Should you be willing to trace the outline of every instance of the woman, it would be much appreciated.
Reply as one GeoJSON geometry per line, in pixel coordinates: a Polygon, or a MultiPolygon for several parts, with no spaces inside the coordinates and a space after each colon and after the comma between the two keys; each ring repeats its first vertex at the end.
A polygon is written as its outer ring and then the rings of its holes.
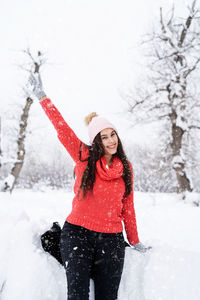
{"type": "Polygon", "coordinates": [[[58,137],[61,142],[67,150],[75,163],[75,173],[76,179],[74,187],[75,196],[73,200],[72,210],[66,219],[61,234],[61,254],[64,266],[66,270],[68,291],[68,300],[89,300],[89,290],[90,278],[94,279],[95,293],[95,300],[116,300],[124,263],[125,245],[122,231],[123,231],[122,221],[124,222],[127,238],[131,246],[138,251],[145,252],[150,248],[139,242],[137,229],[135,212],[133,202],[133,171],[130,162],[128,162],[115,126],[106,119],[100,117],[93,113],[88,116],[87,120],[90,142],[90,146],[82,143],[64,120],[61,115],[51,101],[46,95],[43,90],[41,80],[39,74],[32,74],[29,78],[29,82],[31,86],[33,95],[38,98],[42,107],[57,131],[58,137]]]}

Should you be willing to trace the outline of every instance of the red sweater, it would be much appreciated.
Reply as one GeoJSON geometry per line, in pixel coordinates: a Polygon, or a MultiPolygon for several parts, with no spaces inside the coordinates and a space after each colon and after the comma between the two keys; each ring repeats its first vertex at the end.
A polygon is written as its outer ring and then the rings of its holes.
{"type": "MultiPolygon", "coordinates": [[[[81,183],[81,179],[84,171],[87,165],[87,161],[82,162],[82,160],[87,158],[89,153],[88,149],[79,139],[65,121],[57,109],[53,104],[50,99],[45,99],[40,102],[45,112],[57,131],[58,137],[61,142],[75,162],[75,169],[76,179],[74,187],[75,198],[73,199],[72,210],[66,219],[70,223],[81,226],[94,231],[108,233],[117,233],[123,231],[122,220],[124,223],[126,232],[129,243],[133,245],[139,242],[138,234],[137,230],[136,219],[133,201],[133,191],[123,200],[123,196],[125,189],[125,184],[120,172],[123,171],[121,162],[116,156],[111,167],[106,166],[106,160],[104,156],[96,163],[95,180],[92,190],[87,193],[84,199],[80,200],[78,194],[79,187],[81,183]],[[80,146],[81,148],[81,160],[80,159],[80,146]]],[[[131,164],[130,164],[132,175],[132,184],[133,182],[133,172],[131,164]]]]}

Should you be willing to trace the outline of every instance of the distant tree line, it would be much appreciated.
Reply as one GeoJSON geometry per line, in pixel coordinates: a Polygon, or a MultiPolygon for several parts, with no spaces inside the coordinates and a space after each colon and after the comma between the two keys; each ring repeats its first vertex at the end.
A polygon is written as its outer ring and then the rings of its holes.
{"type": "MultiPolygon", "coordinates": [[[[74,178],[73,174],[74,172],[74,165],[71,159],[66,152],[58,142],[54,139],[55,144],[51,144],[53,155],[49,154],[47,159],[43,158],[45,150],[41,150],[40,156],[37,152],[27,151],[22,170],[16,184],[16,188],[38,189],[42,189],[46,187],[54,189],[65,189],[70,192],[73,188],[74,178]]],[[[133,166],[134,174],[134,190],[144,192],[176,192],[177,187],[176,176],[168,163],[163,163],[163,159],[158,146],[157,150],[151,148],[151,144],[149,147],[143,147],[135,144],[133,145],[126,145],[125,148],[127,155],[133,166]]],[[[192,171],[191,177],[194,185],[194,192],[200,192],[200,177],[197,175],[199,171],[197,165],[192,171]]],[[[0,181],[1,181],[8,177],[12,164],[12,161],[2,166],[0,174],[0,181]]]]}

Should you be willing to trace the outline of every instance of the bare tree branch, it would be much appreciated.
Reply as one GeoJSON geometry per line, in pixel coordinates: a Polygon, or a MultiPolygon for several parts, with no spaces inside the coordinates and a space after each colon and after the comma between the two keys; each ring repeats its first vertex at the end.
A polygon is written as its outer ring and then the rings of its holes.
{"type": "Polygon", "coordinates": [[[200,129],[200,126],[190,125],[192,126],[187,127],[190,129],[200,129]]]}
{"type": "Polygon", "coordinates": [[[173,21],[174,15],[174,2],[172,8],[171,12],[171,16],[167,24],[167,25],[171,32],[173,32],[172,19],[173,21]]]}
{"type": "Polygon", "coordinates": [[[163,20],[162,11],[162,7],[160,7],[160,19],[161,29],[164,35],[165,33],[166,35],[166,31],[165,26],[163,20]]]}
{"type": "Polygon", "coordinates": [[[184,72],[184,78],[186,78],[190,73],[196,69],[200,61],[200,57],[198,58],[197,59],[193,67],[184,72]]]}
{"type": "Polygon", "coordinates": [[[184,42],[185,38],[187,34],[187,32],[191,25],[194,15],[194,11],[196,2],[196,0],[194,0],[192,4],[191,11],[193,14],[193,15],[190,14],[187,19],[185,25],[185,26],[182,31],[180,37],[180,39],[178,43],[178,47],[181,48],[184,42]]]}

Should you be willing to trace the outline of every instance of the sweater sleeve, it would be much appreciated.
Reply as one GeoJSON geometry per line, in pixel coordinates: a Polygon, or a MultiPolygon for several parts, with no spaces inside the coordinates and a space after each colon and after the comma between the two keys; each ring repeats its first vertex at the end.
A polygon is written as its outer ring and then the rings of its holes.
{"type": "Polygon", "coordinates": [[[131,164],[129,164],[131,169],[132,179],[132,190],[130,194],[123,200],[123,203],[122,216],[128,241],[132,245],[139,243],[139,240],[137,228],[136,217],[134,206],[133,197],[134,199],[133,184],[133,170],[131,164]]]}
{"type": "Polygon", "coordinates": [[[55,128],[57,132],[58,138],[63,145],[66,149],[74,161],[77,162],[79,159],[79,153],[80,147],[82,143],[73,131],[65,121],[62,116],[58,110],[54,105],[49,98],[45,98],[44,100],[40,101],[40,103],[43,109],[55,128]]]}

